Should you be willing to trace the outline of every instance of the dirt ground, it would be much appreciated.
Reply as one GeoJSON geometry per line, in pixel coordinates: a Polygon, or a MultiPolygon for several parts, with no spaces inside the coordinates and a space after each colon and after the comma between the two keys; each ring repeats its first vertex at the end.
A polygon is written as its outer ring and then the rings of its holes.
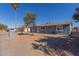
{"type": "Polygon", "coordinates": [[[77,53],[78,51],[74,45],[73,43],[73,47],[70,39],[68,42],[65,40],[69,39],[64,37],[66,36],[62,35],[54,34],[55,35],[51,34],[47,34],[37,33],[33,33],[33,36],[32,33],[23,35],[18,35],[17,33],[13,33],[13,35],[11,39],[9,37],[7,32],[0,32],[0,55],[3,56],[50,56],[48,55],[57,56],[68,56],[75,55],[79,55],[79,53],[77,53]]]}
{"type": "Polygon", "coordinates": [[[51,36],[49,37],[53,36],[56,37],[61,36],[63,35],[54,35],[46,34],[42,34],[34,33],[34,35],[18,35],[15,33],[13,34],[13,38],[11,39],[9,39],[8,34],[7,32],[0,32],[0,55],[7,56],[13,55],[14,56],[44,56],[48,55],[43,52],[39,50],[33,49],[32,47],[32,43],[34,43],[34,40],[38,40],[42,38],[45,38],[45,36],[51,36]]]}

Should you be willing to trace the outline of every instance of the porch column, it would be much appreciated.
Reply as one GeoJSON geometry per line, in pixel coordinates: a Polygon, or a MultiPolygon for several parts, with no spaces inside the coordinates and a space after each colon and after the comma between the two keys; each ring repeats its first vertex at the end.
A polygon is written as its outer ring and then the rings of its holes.
{"type": "Polygon", "coordinates": [[[69,34],[71,34],[72,30],[72,25],[70,23],[69,28],[69,34]]]}
{"type": "Polygon", "coordinates": [[[39,32],[40,27],[37,27],[37,32],[39,32]]]}
{"type": "Polygon", "coordinates": [[[55,27],[56,29],[56,33],[57,31],[57,26],[55,27]]]}

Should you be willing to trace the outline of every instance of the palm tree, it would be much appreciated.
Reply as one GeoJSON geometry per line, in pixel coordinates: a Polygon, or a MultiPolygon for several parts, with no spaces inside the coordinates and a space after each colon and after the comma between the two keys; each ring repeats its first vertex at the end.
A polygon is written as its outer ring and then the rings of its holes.
{"type": "Polygon", "coordinates": [[[26,27],[27,31],[28,33],[28,28],[33,27],[35,25],[36,15],[37,14],[31,13],[27,13],[24,18],[25,29],[26,27]]]}
{"type": "Polygon", "coordinates": [[[12,6],[15,12],[15,21],[14,19],[15,28],[16,30],[16,25],[17,15],[16,11],[19,6],[19,4],[17,3],[11,3],[12,6]]]}
{"type": "Polygon", "coordinates": [[[17,9],[19,5],[18,3],[11,3],[11,4],[15,11],[16,9],[17,11],[17,9]]]}
{"type": "Polygon", "coordinates": [[[72,18],[76,21],[79,22],[79,7],[75,9],[76,13],[75,12],[72,18]]]}

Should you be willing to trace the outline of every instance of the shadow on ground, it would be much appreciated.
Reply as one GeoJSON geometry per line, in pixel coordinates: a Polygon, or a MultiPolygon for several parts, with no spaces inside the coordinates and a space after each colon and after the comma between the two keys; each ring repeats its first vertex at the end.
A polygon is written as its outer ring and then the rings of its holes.
{"type": "Polygon", "coordinates": [[[31,33],[18,33],[18,35],[28,35],[33,36],[35,34],[31,33]]]}
{"type": "Polygon", "coordinates": [[[45,36],[45,39],[41,39],[41,37],[39,40],[35,40],[35,41],[36,42],[32,43],[32,47],[35,49],[40,50],[47,54],[48,55],[53,56],[51,55],[56,56],[72,56],[73,55],[78,56],[79,54],[79,37],[70,36],[68,37],[51,37],[45,36]]]}

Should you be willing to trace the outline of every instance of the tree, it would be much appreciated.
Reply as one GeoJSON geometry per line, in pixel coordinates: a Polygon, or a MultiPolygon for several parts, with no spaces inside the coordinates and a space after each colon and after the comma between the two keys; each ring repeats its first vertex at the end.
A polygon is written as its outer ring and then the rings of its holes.
{"type": "Polygon", "coordinates": [[[76,21],[79,22],[79,7],[75,9],[75,13],[74,13],[72,18],[76,21]]]}
{"type": "Polygon", "coordinates": [[[0,25],[0,30],[7,30],[7,25],[1,24],[0,25]]]}
{"type": "Polygon", "coordinates": [[[11,4],[15,11],[16,9],[17,11],[17,9],[19,5],[18,3],[11,3],[11,4]]]}
{"type": "Polygon", "coordinates": [[[27,32],[28,32],[28,28],[33,27],[35,25],[36,15],[37,14],[31,13],[27,13],[24,18],[25,29],[26,28],[27,28],[27,32]]]}
{"type": "MultiPolygon", "coordinates": [[[[19,9],[19,4],[17,3],[11,3],[12,6],[14,10],[16,11],[17,9],[18,7],[19,9]]],[[[16,12],[15,13],[15,21],[14,19],[15,29],[16,27],[16,23],[17,17],[16,12]]]]}

